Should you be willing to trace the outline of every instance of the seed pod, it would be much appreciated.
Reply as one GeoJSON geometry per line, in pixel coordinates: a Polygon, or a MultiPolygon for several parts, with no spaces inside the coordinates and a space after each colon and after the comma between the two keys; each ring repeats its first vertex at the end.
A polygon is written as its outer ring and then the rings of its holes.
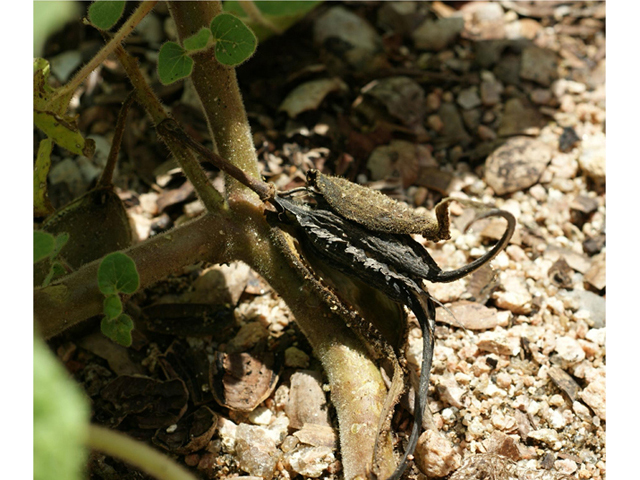
{"type": "Polygon", "coordinates": [[[421,234],[427,239],[435,241],[450,239],[450,225],[447,206],[451,200],[447,199],[436,206],[436,215],[419,213],[405,204],[392,199],[378,191],[349,181],[343,178],[325,175],[315,169],[310,169],[307,174],[307,183],[319,192],[334,211],[342,217],[360,224],[371,231],[398,234],[421,234]]]}

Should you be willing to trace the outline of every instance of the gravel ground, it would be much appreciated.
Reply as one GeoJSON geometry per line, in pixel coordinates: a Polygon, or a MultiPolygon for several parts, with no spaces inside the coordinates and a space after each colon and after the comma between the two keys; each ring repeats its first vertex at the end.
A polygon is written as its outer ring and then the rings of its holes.
{"type": "MultiPolygon", "coordinates": [[[[448,2],[354,2],[324,4],[281,39],[275,39],[238,72],[265,176],[282,189],[300,185],[306,169],[315,167],[379,189],[414,206],[429,209],[443,196],[474,198],[511,212],[519,220],[515,236],[491,265],[458,282],[426,286],[440,306],[430,392],[431,427],[421,436],[408,478],[484,479],[606,478],[606,419],[605,142],[605,4],[600,2],[501,2],[448,2]],[[292,49],[287,69],[268,68],[281,61],[277,53],[284,43],[292,49]],[[290,43],[299,34],[299,46],[290,43]]],[[[182,342],[212,358],[249,351],[262,342],[290,340],[279,379],[268,368],[253,380],[252,412],[214,406],[219,422],[202,447],[177,454],[205,478],[342,478],[335,420],[319,366],[284,303],[246,265],[234,264],[191,269],[138,299],[142,310],[152,303],[232,304],[233,333],[222,339],[184,337],[182,342]]],[[[188,186],[173,188],[171,164],[133,167],[124,159],[117,182],[141,240],[203,212],[188,186]],[[157,189],[145,188],[145,173],[157,189]]],[[[474,214],[454,204],[452,240],[434,245],[418,237],[443,269],[454,269],[483,254],[504,229],[500,220],[476,222],[466,234],[463,230],[474,214]]],[[[83,189],[101,171],[92,163],[55,158],[50,177],[52,201],[61,203],[83,189]]],[[[422,356],[420,330],[414,320],[405,354],[411,366],[418,370],[422,356]]],[[[165,349],[152,342],[145,346],[145,359],[135,373],[154,375],[156,362],[165,349]]],[[[174,105],[174,116],[193,119],[193,97],[187,84],[174,105]]],[[[400,407],[392,424],[401,437],[410,429],[410,414],[400,407]]],[[[107,129],[84,112],[81,116],[99,139],[107,129]]],[[[96,478],[107,478],[104,456],[93,458],[96,478]]],[[[163,35],[171,36],[171,25],[160,15],[152,22],[163,35]]],[[[145,147],[125,146],[125,155],[147,158],[145,147]]],[[[88,373],[79,373],[91,397],[101,389],[93,385],[88,373]]],[[[107,358],[85,338],[79,348],[107,358]]],[[[58,353],[69,361],[71,348],[65,343],[58,353]]],[[[207,128],[196,123],[204,140],[207,128]]]]}

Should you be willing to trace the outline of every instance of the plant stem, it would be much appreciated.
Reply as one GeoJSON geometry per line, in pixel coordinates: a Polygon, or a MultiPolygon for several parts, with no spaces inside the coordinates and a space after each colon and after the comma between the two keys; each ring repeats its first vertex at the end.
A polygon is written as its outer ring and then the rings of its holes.
{"type": "MultiPolygon", "coordinates": [[[[208,214],[123,251],[134,260],[140,277],[140,288],[144,288],[153,284],[185,266],[202,261],[221,263],[233,260],[227,247],[229,236],[232,236],[236,228],[226,215],[216,215],[208,214]]],[[[34,320],[45,339],[52,337],[85,320],[102,312],[104,296],[98,289],[97,272],[101,259],[83,266],[75,272],[63,277],[46,287],[34,289],[34,320]]]]}
{"type": "MultiPolygon", "coordinates": [[[[226,203],[221,195],[212,185],[197,159],[189,149],[172,137],[163,135],[159,130],[159,135],[182,167],[183,171],[194,187],[209,214],[226,208],[226,203]]],[[[151,117],[157,126],[170,117],[162,104],[147,82],[138,66],[137,60],[129,55],[119,44],[114,51],[133,85],[139,102],[151,117]]]]}
{"type": "Polygon", "coordinates": [[[97,184],[99,186],[108,186],[112,185],[113,174],[116,166],[126,123],[127,116],[130,108],[135,98],[135,90],[129,93],[122,106],[117,119],[114,134],[112,141],[111,147],[104,170],[103,171],[97,184]]]}
{"type": "Polygon", "coordinates": [[[147,445],[120,432],[96,425],[90,425],[88,429],[87,445],[91,448],[124,461],[129,464],[160,480],[196,480],[198,479],[185,468],[178,464],[169,457],[147,445]]]}
{"type": "Polygon", "coordinates": [[[137,8],[122,26],[114,36],[112,40],[105,45],[67,84],[58,89],[55,95],[48,101],[47,106],[53,105],[56,101],[62,98],[66,95],[70,95],[81,85],[88,75],[100,65],[121,43],[133,30],[146,15],[155,7],[157,0],[151,0],[149,1],[142,1],[137,8]]]}
{"type": "Polygon", "coordinates": [[[222,170],[256,193],[262,201],[273,199],[275,192],[275,186],[248,175],[243,171],[225,159],[198,143],[182,130],[177,123],[172,119],[167,119],[157,126],[159,132],[166,136],[171,136],[200,155],[200,156],[209,161],[222,170]]]}
{"type": "MultiPolygon", "coordinates": [[[[191,80],[201,101],[212,137],[215,141],[219,154],[249,175],[259,179],[260,175],[250,127],[237,82],[235,69],[224,66],[217,62],[209,50],[192,55],[194,65],[191,80]]],[[[187,2],[169,1],[168,6],[176,25],[180,41],[194,34],[204,26],[208,27],[213,17],[222,12],[222,6],[220,1],[187,2]]],[[[230,200],[245,200],[257,204],[259,200],[256,195],[236,180],[227,176],[226,193],[230,200]]]]}

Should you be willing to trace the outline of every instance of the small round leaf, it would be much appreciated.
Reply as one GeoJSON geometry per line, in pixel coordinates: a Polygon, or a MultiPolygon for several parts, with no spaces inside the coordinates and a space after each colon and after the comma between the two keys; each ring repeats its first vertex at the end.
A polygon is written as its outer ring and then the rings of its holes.
{"type": "Polygon", "coordinates": [[[119,252],[115,252],[106,256],[102,261],[98,269],[98,285],[101,292],[106,295],[112,295],[120,293],[131,294],[135,292],[139,285],[139,276],[134,262],[131,258],[124,254],[119,252]]]}
{"type": "Polygon", "coordinates": [[[34,264],[41,260],[51,255],[55,248],[56,244],[54,237],[50,234],[42,231],[34,230],[34,264]]]}
{"type": "Polygon", "coordinates": [[[210,27],[213,37],[216,42],[215,53],[216,58],[221,64],[229,66],[237,66],[252,56],[256,49],[257,45],[257,39],[253,32],[238,18],[232,14],[223,13],[213,18],[210,27]]]}
{"type": "Polygon", "coordinates": [[[174,42],[167,42],[160,48],[158,59],[158,75],[162,84],[167,85],[190,75],[193,68],[193,60],[187,55],[185,50],[181,46],[174,42]]]}
{"type": "Polygon", "coordinates": [[[108,319],[111,320],[117,318],[122,312],[123,308],[121,299],[119,295],[110,295],[105,298],[103,306],[103,312],[108,319]]]}
{"type": "Polygon", "coordinates": [[[93,3],[88,10],[88,16],[91,23],[98,28],[105,31],[111,29],[121,17],[125,7],[125,1],[109,1],[101,0],[93,3]]]}
{"type": "Polygon", "coordinates": [[[125,314],[123,314],[118,317],[110,320],[105,317],[104,316],[101,322],[101,330],[103,334],[115,342],[128,348],[132,343],[131,331],[133,330],[134,326],[133,322],[129,316],[125,314]]]}
{"type": "Polygon", "coordinates": [[[184,48],[188,51],[195,51],[200,50],[205,48],[211,38],[211,30],[203,26],[197,33],[183,41],[184,48]]]}

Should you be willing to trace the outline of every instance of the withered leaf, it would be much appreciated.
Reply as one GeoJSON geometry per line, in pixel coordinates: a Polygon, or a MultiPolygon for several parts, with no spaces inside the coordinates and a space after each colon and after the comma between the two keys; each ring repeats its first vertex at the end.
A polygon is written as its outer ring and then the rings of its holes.
{"type": "Polygon", "coordinates": [[[273,392],[279,377],[279,371],[282,362],[271,351],[260,353],[218,353],[216,361],[211,364],[210,373],[210,385],[214,398],[220,405],[234,410],[248,412],[252,411],[273,392]]]}
{"type": "Polygon", "coordinates": [[[126,416],[131,416],[140,428],[149,429],[155,429],[168,426],[177,422],[187,410],[188,393],[184,382],[179,379],[164,381],[157,380],[149,377],[139,376],[122,375],[110,382],[101,392],[101,397],[110,403],[113,415],[121,422],[126,416]]]}
{"type": "Polygon", "coordinates": [[[209,402],[212,398],[209,389],[209,362],[207,352],[189,347],[184,343],[178,340],[173,342],[164,354],[158,358],[159,363],[165,374],[169,378],[179,378],[184,381],[188,389],[191,401],[197,406],[209,402]]]}
{"type": "Polygon", "coordinates": [[[177,424],[177,428],[169,432],[164,428],[158,429],[153,438],[153,443],[173,453],[185,455],[195,452],[202,449],[208,444],[212,437],[218,422],[218,415],[205,406],[203,406],[194,412],[182,418],[177,424]]]}

